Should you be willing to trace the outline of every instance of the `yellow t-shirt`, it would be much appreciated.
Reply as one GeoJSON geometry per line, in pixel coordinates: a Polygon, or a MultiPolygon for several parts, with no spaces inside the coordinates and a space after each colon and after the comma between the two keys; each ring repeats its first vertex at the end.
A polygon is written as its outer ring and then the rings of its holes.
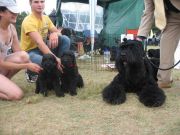
{"type": "Polygon", "coordinates": [[[43,15],[42,19],[40,19],[33,15],[33,13],[29,15],[23,20],[21,28],[21,41],[20,45],[22,50],[27,51],[31,50],[32,49],[37,48],[37,44],[32,40],[28,34],[30,32],[38,32],[41,36],[44,41],[46,41],[48,33],[48,30],[53,29],[51,28],[55,27],[54,25],[48,16],[44,15],[43,15]]]}

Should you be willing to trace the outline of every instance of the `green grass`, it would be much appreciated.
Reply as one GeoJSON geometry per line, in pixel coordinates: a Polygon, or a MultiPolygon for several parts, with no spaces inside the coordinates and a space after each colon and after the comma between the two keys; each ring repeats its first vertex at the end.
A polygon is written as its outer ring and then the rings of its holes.
{"type": "Polygon", "coordinates": [[[180,70],[174,70],[173,74],[174,82],[173,88],[168,89],[164,89],[167,96],[166,102],[163,106],[156,108],[148,108],[146,107],[138,101],[138,97],[132,93],[127,95],[127,99],[125,103],[120,105],[109,105],[102,101],[101,92],[104,87],[110,82],[117,73],[116,71],[104,70],[97,65],[97,63],[91,64],[88,62],[79,62],[79,70],[83,77],[85,82],[85,87],[81,89],[78,89],[78,95],[73,97],[67,94],[62,98],[56,97],[54,93],[50,92],[48,97],[44,97],[41,95],[34,94],[35,84],[27,83],[24,75],[24,71],[19,72],[13,79],[23,90],[25,95],[22,100],[14,102],[0,100],[0,135],[86,135],[157,135],[179,135],[180,133],[180,70]]]}

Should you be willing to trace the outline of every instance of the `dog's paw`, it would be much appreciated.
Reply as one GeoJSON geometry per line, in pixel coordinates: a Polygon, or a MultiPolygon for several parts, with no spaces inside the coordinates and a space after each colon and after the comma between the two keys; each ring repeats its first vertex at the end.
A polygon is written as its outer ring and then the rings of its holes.
{"type": "Polygon", "coordinates": [[[43,93],[44,97],[47,97],[48,96],[47,92],[45,92],[43,93]]]}
{"type": "Polygon", "coordinates": [[[102,93],[103,99],[105,102],[115,105],[124,103],[126,99],[126,95],[124,91],[125,90],[121,90],[119,85],[113,85],[115,86],[110,85],[108,86],[104,89],[102,93]]]}
{"type": "Polygon", "coordinates": [[[163,105],[163,104],[165,101],[166,97],[163,91],[159,89],[154,89],[154,90],[143,92],[139,95],[139,99],[141,103],[142,102],[145,106],[150,107],[158,107],[162,105],[163,105]]]}
{"type": "Polygon", "coordinates": [[[56,96],[59,97],[64,97],[65,96],[64,92],[56,92],[56,96]]]}
{"type": "Polygon", "coordinates": [[[75,91],[72,92],[71,90],[70,95],[73,96],[77,95],[77,92],[75,91]]]}
{"type": "Polygon", "coordinates": [[[116,105],[121,104],[125,102],[126,98],[125,96],[121,97],[123,96],[114,97],[116,96],[112,97],[109,97],[103,96],[103,100],[108,103],[114,105],[116,105]]]}
{"type": "Polygon", "coordinates": [[[165,100],[161,97],[157,97],[159,96],[152,98],[147,97],[147,98],[144,97],[143,101],[141,98],[140,100],[145,106],[150,107],[157,107],[161,106],[164,102],[165,100]]]}
{"type": "Polygon", "coordinates": [[[40,91],[37,89],[35,91],[36,94],[39,94],[40,91]]]}

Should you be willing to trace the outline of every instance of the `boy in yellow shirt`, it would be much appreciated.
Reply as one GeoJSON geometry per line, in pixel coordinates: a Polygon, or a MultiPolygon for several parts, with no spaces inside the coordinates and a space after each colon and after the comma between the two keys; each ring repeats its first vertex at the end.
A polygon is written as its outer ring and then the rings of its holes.
{"type": "MultiPolygon", "coordinates": [[[[43,13],[45,5],[45,0],[29,0],[32,12],[31,14],[26,17],[23,21],[21,29],[21,48],[26,51],[28,52],[31,61],[40,65],[42,60],[42,55],[45,54],[50,53],[55,55],[60,67],[61,67],[60,56],[62,55],[63,51],[69,50],[70,48],[70,40],[67,36],[63,35],[61,35],[60,31],[56,28],[48,16],[44,15],[43,13]],[[48,36],[50,41],[47,41],[47,40],[48,36]],[[48,32],[50,32],[49,36],[48,35],[48,32]]],[[[34,81],[31,76],[28,76],[30,81],[34,82],[36,78],[35,76],[34,81]]]]}

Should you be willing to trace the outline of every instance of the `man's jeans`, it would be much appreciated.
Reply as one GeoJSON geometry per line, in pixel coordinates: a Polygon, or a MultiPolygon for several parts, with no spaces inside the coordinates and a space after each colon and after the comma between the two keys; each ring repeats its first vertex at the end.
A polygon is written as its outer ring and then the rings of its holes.
{"type": "MultiPolygon", "coordinates": [[[[69,50],[70,48],[70,40],[67,36],[63,35],[60,35],[58,41],[59,39],[58,47],[52,50],[51,50],[56,56],[60,58],[63,52],[69,50]]],[[[28,52],[30,59],[33,63],[35,63],[39,65],[41,65],[42,57],[43,54],[42,53],[38,48],[34,48],[36,49],[33,49],[29,51],[28,52]]]]}

